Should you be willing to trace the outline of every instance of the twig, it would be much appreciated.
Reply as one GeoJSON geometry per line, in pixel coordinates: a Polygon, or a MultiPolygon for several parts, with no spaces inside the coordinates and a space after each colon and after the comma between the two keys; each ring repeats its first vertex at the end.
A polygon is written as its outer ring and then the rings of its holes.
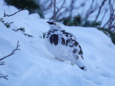
{"type": "Polygon", "coordinates": [[[106,27],[112,31],[111,29],[115,28],[115,27],[114,24],[115,26],[114,20],[115,22],[115,14],[114,5],[115,1],[113,4],[111,1],[111,0],[109,0],[109,4],[110,16],[108,20],[103,26],[104,29],[106,27]]]}
{"type": "Polygon", "coordinates": [[[20,47],[19,42],[20,41],[17,41],[17,45],[15,49],[9,54],[1,58],[0,57],[0,61],[1,61],[7,58],[8,57],[12,56],[17,50],[21,50],[18,48],[20,47]]]}
{"type": "Polygon", "coordinates": [[[98,13],[94,21],[96,22],[100,14],[102,8],[107,0],[103,0],[103,1],[98,11],[98,13]]]}
{"type": "MultiPolygon", "coordinates": [[[[43,12],[48,10],[48,9],[52,8],[53,2],[53,0],[49,0],[51,1],[47,7],[45,8],[43,8],[43,12]]],[[[48,3],[47,0],[42,4],[47,3],[48,3]]],[[[43,5],[43,7],[44,7],[44,6],[43,5]]]]}
{"type": "Polygon", "coordinates": [[[114,26],[113,23],[115,20],[115,14],[114,13],[115,11],[112,4],[111,0],[109,0],[109,4],[110,12],[110,19],[108,27],[111,31],[112,28],[110,28],[114,26]]]}
{"type": "Polygon", "coordinates": [[[54,13],[53,11],[54,16],[53,18],[55,21],[56,17],[56,0],[54,0],[54,13]]]}
{"type": "Polygon", "coordinates": [[[75,0],[72,0],[70,4],[70,17],[72,17],[72,13],[74,8],[75,0]]]}
{"type": "Polygon", "coordinates": [[[102,18],[101,20],[102,22],[104,18],[106,13],[107,13],[108,9],[106,8],[102,18]]]}
{"type": "Polygon", "coordinates": [[[92,0],[92,2],[88,10],[87,11],[85,19],[85,22],[89,17],[89,16],[97,10],[98,7],[97,3],[94,8],[93,6],[94,0],[92,0]]]}
{"type": "Polygon", "coordinates": [[[56,0],[54,0],[54,10],[53,15],[50,19],[50,20],[54,19],[52,20],[56,20],[57,15],[63,7],[64,3],[65,5],[65,0],[63,2],[60,8],[56,11],[56,7],[57,9],[56,4],[56,0]]]}
{"type": "Polygon", "coordinates": [[[61,6],[57,11],[56,14],[58,14],[63,7],[64,3],[65,5],[65,0],[64,0],[61,6]]]}
{"type": "Polygon", "coordinates": [[[75,18],[73,17],[67,16],[69,17],[64,17],[56,21],[60,21],[59,22],[64,20],[67,19],[75,18]]]}
{"type": "Polygon", "coordinates": [[[4,17],[9,17],[14,15],[20,12],[21,11],[23,10],[21,9],[16,12],[11,14],[6,14],[4,9],[4,17]]]}

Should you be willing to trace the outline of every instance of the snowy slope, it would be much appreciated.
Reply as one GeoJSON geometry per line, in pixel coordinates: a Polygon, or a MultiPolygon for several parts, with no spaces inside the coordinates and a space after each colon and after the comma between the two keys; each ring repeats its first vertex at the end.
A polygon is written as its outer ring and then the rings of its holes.
{"type": "MultiPolygon", "coordinates": [[[[106,35],[94,28],[73,27],[69,27],[62,25],[60,26],[62,27],[66,30],[74,34],[79,42],[83,49],[85,61],[85,63],[88,69],[86,72],[79,69],[78,66],[73,66],[68,63],[64,62],[61,62],[53,58],[54,56],[51,55],[47,50],[44,44],[44,40],[45,39],[41,38],[44,32],[46,32],[49,28],[48,24],[46,22],[47,20],[40,19],[38,15],[36,14],[28,15],[28,11],[24,10],[26,11],[22,11],[14,16],[10,17],[5,17],[4,20],[7,22],[14,22],[9,29],[5,27],[3,23],[0,22],[0,57],[2,57],[10,53],[16,46],[17,41],[19,40],[21,45],[20,48],[21,50],[16,52],[15,55],[14,55],[10,57],[5,60],[5,64],[4,66],[0,66],[0,73],[8,75],[8,80],[2,79],[0,79],[0,86],[115,86],[115,63],[114,65],[115,59],[115,45],[113,45],[109,37],[106,36],[106,35]],[[31,38],[24,36],[22,32],[16,32],[12,31],[12,29],[16,29],[21,27],[25,28],[26,33],[33,35],[33,38],[31,38]]],[[[0,18],[2,17],[3,18],[4,8],[7,14],[9,14],[13,13],[18,10],[17,9],[13,7],[8,7],[4,5],[3,4],[3,0],[0,0],[0,18]]]]}

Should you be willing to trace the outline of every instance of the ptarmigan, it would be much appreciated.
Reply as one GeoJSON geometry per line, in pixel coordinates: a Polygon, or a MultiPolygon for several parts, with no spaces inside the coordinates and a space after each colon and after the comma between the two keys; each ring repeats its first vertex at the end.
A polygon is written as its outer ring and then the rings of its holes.
{"type": "Polygon", "coordinates": [[[49,24],[50,28],[50,29],[46,34],[45,39],[45,43],[46,47],[50,53],[54,55],[57,59],[64,61],[69,61],[73,64],[76,64],[79,68],[83,70],[87,70],[87,69],[83,62],[83,53],[81,47],[77,41],[76,40],[75,36],[72,34],[68,32],[67,32],[60,27],[56,22],[52,22],[48,21],[47,23],[49,24]]]}

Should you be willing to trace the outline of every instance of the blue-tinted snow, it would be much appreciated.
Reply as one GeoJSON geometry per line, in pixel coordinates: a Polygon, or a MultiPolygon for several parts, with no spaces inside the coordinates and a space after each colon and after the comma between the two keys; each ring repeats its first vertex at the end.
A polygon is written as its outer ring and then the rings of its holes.
{"type": "MultiPolygon", "coordinates": [[[[110,39],[110,38],[100,31],[94,28],[86,27],[88,28],[80,27],[69,27],[62,25],[60,26],[62,27],[66,30],[74,34],[75,35],[83,50],[84,54],[84,61],[88,69],[86,72],[79,69],[78,66],[73,66],[68,63],[64,62],[61,62],[53,58],[54,56],[49,53],[46,48],[44,44],[44,39],[41,38],[43,33],[47,31],[49,28],[48,24],[46,22],[47,20],[40,19],[38,15],[36,14],[28,15],[28,11],[25,10],[11,17],[6,17],[3,19],[7,22],[14,22],[9,29],[5,27],[3,23],[0,22],[0,57],[4,56],[10,53],[16,46],[17,41],[19,40],[21,45],[20,48],[21,50],[16,52],[13,56],[10,57],[5,60],[5,64],[4,66],[0,66],[0,73],[8,75],[9,80],[1,79],[0,80],[0,86],[114,86],[115,84],[115,45],[113,45],[110,39]],[[10,29],[16,29],[22,27],[24,27],[26,32],[29,34],[33,35],[33,38],[29,38],[23,35],[22,32],[15,32],[10,29]]],[[[3,4],[3,0],[0,0],[0,18],[3,17],[4,9],[9,14],[14,12],[18,10],[17,9],[13,7],[8,7],[4,5],[3,4]]]]}

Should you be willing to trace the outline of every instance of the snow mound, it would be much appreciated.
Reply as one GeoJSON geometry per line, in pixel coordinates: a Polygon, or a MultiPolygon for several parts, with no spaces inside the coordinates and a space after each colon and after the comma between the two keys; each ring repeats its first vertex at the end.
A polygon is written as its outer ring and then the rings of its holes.
{"type": "Polygon", "coordinates": [[[36,14],[28,15],[28,11],[24,10],[13,16],[9,17],[3,17],[4,10],[4,8],[8,15],[9,14],[14,12],[18,10],[17,9],[11,6],[7,7],[8,6],[3,5],[3,0],[0,0],[0,18],[2,18],[7,22],[13,22],[10,27],[11,28],[6,28],[6,27],[1,21],[0,24],[0,57],[2,57],[10,53],[16,46],[17,41],[19,40],[21,50],[18,51],[13,55],[5,60],[5,65],[0,67],[0,74],[4,74],[8,75],[8,80],[2,79],[1,77],[0,82],[0,86],[114,86],[115,84],[115,63],[114,65],[115,59],[115,47],[112,43],[110,39],[110,38],[100,31],[94,28],[74,27],[69,27],[62,25],[61,26],[61,27],[75,35],[83,50],[84,54],[84,60],[88,70],[85,72],[81,70],[75,65],[73,66],[68,63],[64,62],[61,62],[53,58],[55,57],[49,53],[46,48],[44,44],[44,40],[42,37],[44,32],[46,32],[49,28],[48,24],[46,22],[47,20],[40,19],[40,17],[36,14]],[[16,29],[20,28],[21,27],[25,28],[25,32],[32,35],[34,37],[26,37],[21,31],[15,32],[11,29],[16,29]]]}

